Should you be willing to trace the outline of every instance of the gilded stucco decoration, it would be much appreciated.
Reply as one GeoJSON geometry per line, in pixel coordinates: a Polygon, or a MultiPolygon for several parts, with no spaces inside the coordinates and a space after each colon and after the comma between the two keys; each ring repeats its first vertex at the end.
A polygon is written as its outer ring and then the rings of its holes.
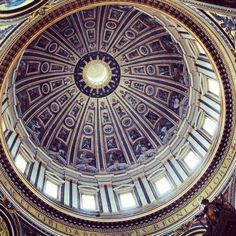
{"type": "Polygon", "coordinates": [[[139,163],[150,160],[173,140],[187,114],[189,101],[189,77],[181,48],[164,28],[150,17],[128,6],[108,6],[95,8],[77,13],[63,19],[48,29],[30,44],[19,62],[15,79],[17,108],[18,115],[24,124],[28,134],[35,144],[43,149],[52,159],[63,165],[69,165],[80,171],[94,173],[123,171],[139,163]],[[86,64],[98,60],[108,65],[112,73],[112,77],[108,84],[96,89],[90,86],[85,78],[86,64]],[[123,22],[130,22],[124,27],[123,22]],[[96,149],[101,146],[103,150],[96,149]]]}
{"type": "Polygon", "coordinates": [[[46,230],[55,235],[114,235],[149,235],[157,233],[165,234],[190,218],[199,210],[199,201],[203,198],[211,198],[218,193],[233,170],[236,141],[234,101],[235,97],[235,67],[231,52],[221,38],[212,34],[213,28],[202,22],[194,12],[180,3],[171,1],[124,1],[119,3],[110,1],[60,1],[37,8],[12,39],[8,47],[3,47],[1,54],[0,76],[3,81],[2,92],[2,115],[0,179],[3,191],[7,193],[16,208],[37,225],[44,224],[46,230]],[[123,209],[120,200],[121,193],[132,193],[135,198],[136,208],[129,210],[123,209]],[[89,212],[81,207],[83,194],[96,197],[96,210],[89,212]],[[199,167],[194,172],[184,161],[187,152],[198,156],[200,161],[199,167]],[[170,192],[163,197],[155,184],[162,177],[170,184],[170,192]],[[49,181],[57,187],[57,195],[53,198],[44,193],[49,181]],[[217,123],[214,133],[203,125],[217,123]],[[25,166],[16,166],[19,155],[25,162],[25,166]],[[216,92],[210,85],[211,81],[219,86],[216,92]],[[94,81],[94,73],[102,78],[100,82],[94,81]],[[95,72],[96,66],[102,70],[95,72]]]}

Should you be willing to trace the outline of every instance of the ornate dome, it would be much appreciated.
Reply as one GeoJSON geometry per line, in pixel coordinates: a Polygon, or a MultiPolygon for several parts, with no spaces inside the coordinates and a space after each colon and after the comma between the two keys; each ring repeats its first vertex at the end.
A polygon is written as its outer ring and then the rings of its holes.
{"type": "Polygon", "coordinates": [[[63,1],[59,3],[47,5],[31,18],[16,35],[10,46],[2,51],[0,72],[4,82],[1,95],[2,109],[2,135],[1,139],[5,152],[1,161],[9,183],[5,188],[19,209],[25,208],[23,217],[29,218],[33,215],[35,225],[46,224],[52,234],[75,235],[86,235],[95,231],[102,235],[120,235],[138,231],[143,236],[157,231],[166,232],[174,227],[174,223],[184,221],[193,215],[198,209],[198,201],[204,197],[211,197],[222,188],[222,179],[227,179],[232,171],[229,152],[233,152],[232,130],[234,130],[234,122],[232,118],[234,95],[232,84],[233,73],[224,64],[225,57],[230,62],[227,52],[214,46],[222,43],[218,38],[209,36],[212,29],[193,20],[188,8],[176,3],[171,6],[167,3],[148,1],[141,4],[134,1],[123,1],[121,5],[104,1],[101,5],[84,1],[63,1]],[[15,184],[20,194],[11,193],[15,184]]]}
{"type": "MultiPolygon", "coordinates": [[[[188,109],[190,87],[189,82],[189,76],[181,47],[166,29],[154,19],[132,7],[126,6],[103,6],[81,11],[65,18],[50,27],[29,45],[26,49],[18,64],[17,72],[14,82],[18,116],[24,125],[27,135],[33,142],[36,147],[41,149],[55,162],[86,173],[113,173],[119,171],[124,171],[154,158],[175,139],[186,116],[188,109]],[[124,27],[124,22],[129,22],[124,27]]],[[[159,160],[165,157],[160,155],[159,160]]]]}

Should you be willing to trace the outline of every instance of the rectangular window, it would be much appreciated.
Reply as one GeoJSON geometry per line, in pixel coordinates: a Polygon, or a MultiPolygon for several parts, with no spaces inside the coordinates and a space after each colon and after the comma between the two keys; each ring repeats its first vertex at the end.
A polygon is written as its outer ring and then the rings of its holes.
{"type": "Polygon", "coordinates": [[[96,200],[96,196],[91,194],[82,194],[81,197],[81,208],[85,210],[96,210],[97,208],[96,200]]]}
{"type": "Polygon", "coordinates": [[[208,81],[208,90],[212,93],[218,96],[220,95],[220,90],[218,81],[217,81],[213,79],[209,78],[207,79],[208,81]]]}
{"type": "Polygon", "coordinates": [[[197,48],[198,46],[199,51],[201,54],[205,54],[205,50],[203,48],[200,44],[201,43],[196,42],[197,48]]]}
{"type": "Polygon", "coordinates": [[[27,161],[23,158],[21,154],[18,154],[15,159],[15,163],[16,167],[20,170],[20,172],[24,173],[26,169],[27,165],[27,161]]]}
{"type": "Polygon", "coordinates": [[[44,192],[49,196],[56,199],[58,198],[59,189],[59,185],[49,180],[46,180],[44,192]]]}
{"type": "Polygon", "coordinates": [[[202,127],[207,133],[208,133],[212,136],[213,136],[217,127],[217,123],[213,120],[207,117],[206,116],[202,127]]]}
{"type": "Polygon", "coordinates": [[[184,157],[184,161],[189,168],[190,170],[194,170],[197,166],[199,164],[200,160],[193,151],[190,150],[186,156],[184,157]]]}
{"type": "Polygon", "coordinates": [[[135,199],[132,193],[133,192],[127,192],[129,193],[125,193],[119,194],[121,206],[122,209],[125,209],[134,208],[136,205],[135,199]]]}
{"type": "Polygon", "coordinates": [[[160,194],[161,195],[162,195],[168,192],[172,189],[172,186],[167,178],[163,176],[163,177],[156,181],[155,184],[157,189],[160,194]]]}

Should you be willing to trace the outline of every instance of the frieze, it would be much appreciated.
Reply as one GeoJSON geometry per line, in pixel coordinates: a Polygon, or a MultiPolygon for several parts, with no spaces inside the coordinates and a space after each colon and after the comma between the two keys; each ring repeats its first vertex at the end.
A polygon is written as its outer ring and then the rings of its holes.
{"type": "MultiPolygon", "coordinates": [[[[229,153],[223,162],[220,168],[211,181],[206,187],[203,191],[199,191],[197,197],[191,200],[186,204],[184,208],[166,217],[156,218],[159,220],[152,220],[152,224],[149,223],[141,229],[133,229],[132,231],[124,232],[117,232],[113,233],[109,232],[109,230],[105,233],[89,232],[89,229],[85,230],[81,230],[80,227],[75,227],[73,224],[67,225],[62,224],[62,222],[47,216],[46,214],[33,207],[31,203],[27,201],[18,193],[15,190],[11,183],[6,180],[2,172],[0,174],[0,179],[4,187],[4,190],[11,194],[18,204],[18,208],[23,208],[38,220],[42,223],[57,230],[61,233],[69,235],[93,235],[110,236],[114,235],[118,236],[125,235],[129,235],[133,236],[140,235],[146,235],[152,233],[159,232],[166,228],[166,227],[173,226],[177,221],[181,220],[185,217],[190,215],[199,208],[199,203],[202,199],[207,198],[213,193],[219,184],[223,181],[225,176],[229,170],[234,162],[234,156],[236,144],[236,136],[235,136],[231,146],[230,145],[229,153]]],[[[147,222],[144,217],[141,221],[147,222]]],[[[116,228],[115,223],[113,223],[113,227],[116,228]]],[[[101,231],[105,230],[105,226],[101,231]]]]}

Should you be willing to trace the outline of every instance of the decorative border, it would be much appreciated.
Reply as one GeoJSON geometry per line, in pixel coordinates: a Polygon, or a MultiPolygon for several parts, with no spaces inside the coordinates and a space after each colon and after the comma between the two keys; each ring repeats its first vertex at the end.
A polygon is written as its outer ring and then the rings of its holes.
{"type": "MultiPolygon", "coordinates": [[[[174,225],[178,221],[182,220],[193,213],[197,209],[198,203],[198,199],[208,197],[217,191],[219,184],[227,177],[228,173],[232,171],[232,165],[235,161],[234,156],[236,148],[236,134],[231,141],[234,128],[234,100],[233,102],[234,94],[228,73],[221,56],[216,47],[207,34],[185,14],[167,4],[160,1],[149,1],[145,2],[141,0],[123,0],[120,4],[129,4],[144,5],[160,11],[173,17],[189,28],[198,37],[208,50],[217,68],[223,84],[225,95],[225,124],[221,142],[220,143],[216,154],[212,162],[200,179],[189,191],[173,203],[162,209],[154,213],[136,219],[117,222],[99,222],[86,220],[73,217],[59,211],[45,203],[30,191],[14,171],[3,149],[2,145],[0,146],[1,166],[0,180],[9,197],[14,198],[14,201],[47,227],[68,235],[127,235],[145,235],[163,230],[174,225]],[[200,196],[194,198],[197,194],[200,196]]],[[[109,0],[102,1],[88,0],[82,1],[74,1],[64,5],[41,18],[36,22],[34,26],[27,30],[11,48],[0,66],[0,74],[1,82],[6,76],[10,67],[24,46],[40,31],[56,19],[75,10],[89,5],[104,4],[116,4],[109,0]]]]}

